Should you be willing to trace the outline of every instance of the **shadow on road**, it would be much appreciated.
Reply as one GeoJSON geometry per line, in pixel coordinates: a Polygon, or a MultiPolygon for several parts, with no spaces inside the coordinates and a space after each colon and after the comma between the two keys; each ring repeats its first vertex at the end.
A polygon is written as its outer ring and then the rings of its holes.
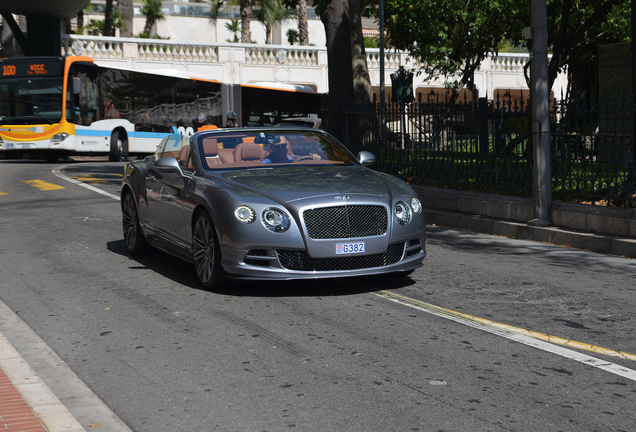
{"type": "MultiPolygon", "coordinates": [[[[208,290],[213,293],[234,296],[257,297],[345,296],[390,289],[398,289],[416,284],[409,276],[391,275],[362,276],[362,277],[276,281],[255,281],[231,280],[227,287],[208,290]]],[[[206,290],[198,284],[193,264],[189,263],[158,250],[144,256],[130,256],[127,252],[123,239],[106,243],[109,251],[126,257],[139,264],[128,268],[135,269],[150,270],[181,285],[197,290],[206,290]]]]}

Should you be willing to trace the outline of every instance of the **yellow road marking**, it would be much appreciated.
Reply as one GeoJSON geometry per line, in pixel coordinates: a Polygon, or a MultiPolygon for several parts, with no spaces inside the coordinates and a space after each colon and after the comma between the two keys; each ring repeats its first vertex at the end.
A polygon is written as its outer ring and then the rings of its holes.
{"type": "Polygon", "coordinates": [[[467,322],[472,322],[479,323],[486,326],[502,329],[544,341],[569,347],[625,359],[636,361],[636,355],[630,353],[618,351],[596,346],[586,343],[579,342],[558,337],[527,330],[505,324],[499,323],[486,319],[462,313],[423,302],[404,296],[386,291],[381,291],[374,294],[393,301],[423,309],[434,313],[440,315],[461,319],[467,322]]]}
{"type": "Polygon", "coordinates": [[[73,178],[79,181],[92,184],[107,184],[108,182],[106,180],[86,175],[82,175],[84,176],[71,176],[71,178],[73,178]]]}
{"type": "Polygon", "coordinates": [[[0,196],[3,195],[7,195],[8,193],[0,191],[0,196]]]}
{"type": "Polygon", "coordinates": [[[56,190],[61,189],[65,189],[65,187],[57,185],[40,180],[25,180],[27,181],[23,181],[23,182],[39,189],[43,191],[56,190]]]}

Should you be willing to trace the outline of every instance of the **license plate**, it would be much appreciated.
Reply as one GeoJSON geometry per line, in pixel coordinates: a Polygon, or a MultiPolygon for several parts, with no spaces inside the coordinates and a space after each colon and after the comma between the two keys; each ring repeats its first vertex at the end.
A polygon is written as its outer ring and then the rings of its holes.
{"type": "Polygon", "coordinates": [[[348,254],[365,253],[365,242],[351,242],[349,243],[336,243],[336,254],[340,255],[341,254],[348,254]]]}

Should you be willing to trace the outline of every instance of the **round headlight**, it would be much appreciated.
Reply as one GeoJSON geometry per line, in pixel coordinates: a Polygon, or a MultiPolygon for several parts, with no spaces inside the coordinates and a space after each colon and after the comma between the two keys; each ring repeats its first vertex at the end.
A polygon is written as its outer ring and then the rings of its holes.
{"type": "Polygon", "coordinates": [[[401,225],[409,225],[411,218],[411,211],[408,205],[402,202],[398,202],[395,207],[395,214],[398,221],[401,225]]]}
{"type": "Polygon", "coordinates": [[[413,212],[418,214],[421,212],[422,208],[421,203],[419,199],[414,197],[414,198],[411,199],[411,207],[413,211],[413,212]]]}
{"type": "Polygon", "coordinates": [[[283,212],[275,208],[267,208],[262,212],[261,217],[262,224],[269,230],[273,232],[283,232],[287,230],[290,225],[290,221],[288,216],[283,212]]]}
{"type": "Polygon", "coordinates": [[[235,216],[240,222],[248,224],[253,222],[255,219],[255,212],[252,208],[243,205],[236,208],[234,214],[235,216]]]}

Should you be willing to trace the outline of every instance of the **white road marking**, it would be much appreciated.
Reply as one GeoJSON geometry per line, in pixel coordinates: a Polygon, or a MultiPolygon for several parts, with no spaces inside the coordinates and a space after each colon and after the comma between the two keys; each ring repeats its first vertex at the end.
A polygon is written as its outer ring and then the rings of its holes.
{"type": "Polygon", "coordinates": [[[53,172],[56,176],[71,183],[75,184],[108,197],[112,198],[119,201],[121,196],[109,193],[91,185],[85,183],[69,177],[61,173],[60,171],[68,166],[61,166],[54,169],[53,172]]]}
{"type": "Polygon", "coordinates": [[[622,366],[543,341],[534,337],[514,331],[511,327],[488,321],[490,320],[481,319],[447,309],[442,308],[400,295],[386,291],[375,292],[375,294],[383,298],[436,316],[444,318],[524,344],[557,355],[591,366],[595,367],[631,380],[636,382],[636,371],[622,366]]]}

